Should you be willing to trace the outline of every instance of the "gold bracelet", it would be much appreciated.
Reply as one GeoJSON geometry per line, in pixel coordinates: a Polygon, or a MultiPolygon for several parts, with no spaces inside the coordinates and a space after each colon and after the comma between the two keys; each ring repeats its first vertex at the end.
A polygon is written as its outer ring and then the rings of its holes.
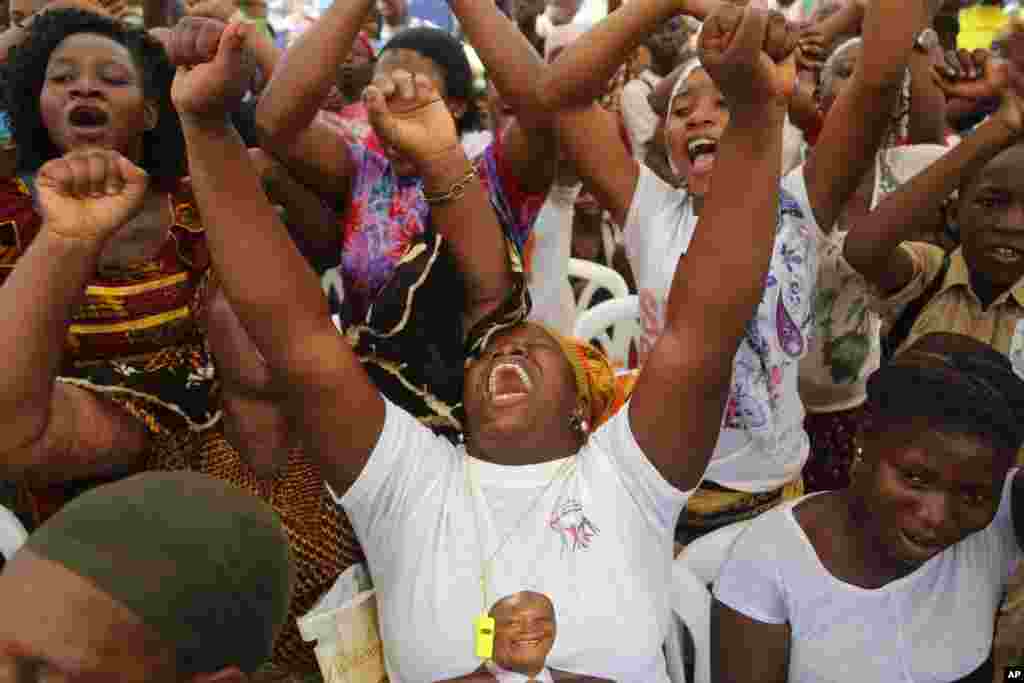
{"type": "Polygon", "coordinates": [[[452,184],[447,191],[440,193],[430,193],[424,192],[424,197],[427,203],[432,206],[441,205],[460,200],[464,197],[466,190],[469,186],[477,177],[477,173],[475,168],[471,168],[464,176],[452,184]]]}

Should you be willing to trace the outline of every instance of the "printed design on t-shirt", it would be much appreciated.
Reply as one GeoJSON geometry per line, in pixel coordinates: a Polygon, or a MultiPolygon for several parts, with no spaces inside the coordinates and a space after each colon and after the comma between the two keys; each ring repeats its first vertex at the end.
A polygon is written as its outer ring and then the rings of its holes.
{"type": "MultiPolygon", "coordinates": [[[[739,380],[734,385],[727,404],[725,426],[734,429],[757,429],[765,427],[768,422],[767,411],[754,397],[747,392],[745,382],[739,380]]],[[[740,375],[740,368],[736,367],[736,374],[740,375]]]]}
{"type": "Polygon", "coordinates": [[[1017,375],[1024,379],[1024,319],[1017,322],[1010,346],[1009,356],[1013,369],[1017,375]]]}
{"type": "Polygon", "coordinates": [[[659,300],[654,291],[647,288],[641,288],[639,292],[640,316],[641,329],[643,333],[637,341],[639,363],[642,365],[653,348],[655,340],[659,337],[664,328],[663,309],[663,302],[659,300]]]}
{"type": "Polygon", "coordinates": [[[782,400],[785,372],[791,369],[806,352],[813,316],[807,297],[813,295],[813,281],[810,262],[812,241],[805,225],[795,222],[805,215],[791,195],[781,190],[776,245],[761,301],[755,316],[747,323],[744,337],[734,360],[734,372],[723,424],[726,428],[763,432],[772,428],[774,414],[782,400]]]}
{"type": "Polygon", "coordinates": [[[586,516],[582,503],[577,499],[573,498],[563,499],[559,498],[556,502],[548,523],[550,528],[558,534],[562,542],[562,555],[568,550],[572,552],[589,549],[592,541],[599,533],[598,527],[586,516]]]}
{"type": "MultiPolygon", "coordinates": [[[[832,381],[837,384],[849,384],[859,380],[871,353],[871,323],[867,297],[859,294],[866,291],[858,274],[849,273],[841,276],[835,286],[822,287],[815,293],[814,308],[815,329],[821,338],[824,364],[828,367],[832,381]]],[[[828,246],[823,255],[830,263],[839,257],[839,246],[833,243],[828,246]]]]}

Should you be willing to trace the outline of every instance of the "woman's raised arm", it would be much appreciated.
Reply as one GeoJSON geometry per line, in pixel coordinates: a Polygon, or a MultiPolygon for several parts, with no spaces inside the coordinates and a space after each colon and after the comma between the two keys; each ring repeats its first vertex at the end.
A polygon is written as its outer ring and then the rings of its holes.
{"type": "Polygon", "coordinates": [[[668,299],[665,330],[655,346],[633,391],[629,417],[634,435],[647,457],[670,483],[682,491],[697,487],[717,440],[733,370],[733,360],[749,318],[761,299],[777,230],[783,122],[795,79],[794,58],[779,66],[767,55],[791,52],[796,39],[787,32],[768,32],[768,15],[757,9],[722,4],[704,25],[701,38],[701,62],[727,98],[732,116],[720,142],[712,181],[689,250],[678,263],[668,299]],[[735,191],[740,182],[744,191],[735,191]]]}
{"type": "Polygon", "coordinates": [[[304,435],[304,445],[321,466],[325,478],[341,496],[359,476],[375,446],[385,421],[385,403],[345,339],[335,330],[317,277],[299,252],[263,192],[259,178],[243,142],[229,122],[228,113],[241,98],[246,81],[242,55],[248,25],[232,24],[221,33],[215,58],[205,64],[195,42],[175,40],[174,62],[180,67],[171,92],[185,132],[193,188],[207,232],[211,254],[227,299],[270,367],[288,389],[304,435]]]}

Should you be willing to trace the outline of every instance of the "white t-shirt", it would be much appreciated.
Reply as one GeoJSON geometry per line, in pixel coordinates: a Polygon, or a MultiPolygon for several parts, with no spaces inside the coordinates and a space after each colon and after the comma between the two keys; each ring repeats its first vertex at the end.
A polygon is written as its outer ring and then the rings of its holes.
{"type": "Polygon", "coordinates": [[[576,315],[576,307],[568,272],[575,202],[582,186],[576,185],[569,188],[553,184],[534,224],[533,234],[535,239],[528,285],[532,303],[529,319],[546,325],[566,336],[572,336],[576,315]]]}
{"type": "Polygon", "coordinates": [[[991,525],[937,555],[910,574],[877,589],[865,589],[838,580],[823,565],[792,510],[805,497],[760,515],[738,539],[715,585],[715,597],[721,602],[756,621],[774,624],[788,623],[791,629],[789,683],[852,683],[891,681],[922,683],[949,683],[972,673],[986,661],[992,645],[995,615],[1014,567],[1024,555],[1016,539],[1011,512],[1012,471],[1006,480],[999,509],[991,525]]]}
{"type": "Polygon", "coordinates": [[[481,662],[474,655],[473,620],[500,598],[526,589],[541,592],[553,599],[558,633],[547,666],[609,678],[625,683],[668,683],[662,647],[669,625],[669,586],[675,524],[689,494],[673,488],[641,452],[629,427],[628,405],[594,433],[576,456],[538,465],[499,466],[474,459],[388,402],[385,425],[371,458],[353,487],[340,499],[364,548],[375,584],[389,676],[392,683],[419,683],[454,677],[475,670],[481,662]],[[482,564],[497,553],[488,581],[486,606],[481,591],[482,564]]]}
{"type": "MultiPolygon", "coordinates": [[[[809,442],[803,427],[804,410],[797,391],[798,361],[806,354],[812,326],[812,306],[817,267],[817,228],[807,195],[802,166],[783,177],[780,193],[780,220],[764,294],[735,358],[731,390],[722,429],[705,477],[725,487],[752,492],[775,490],[796,478],[809,454],[809,442]]],[[[673,188],[641,164],[639,179],[624,229],[626,251],[637,283],[640,299],[642,336],[639,347],[642,362],[664,329],[666,302],[677,263],[688,248],[698,221],[687,191],[673,188]]]]}

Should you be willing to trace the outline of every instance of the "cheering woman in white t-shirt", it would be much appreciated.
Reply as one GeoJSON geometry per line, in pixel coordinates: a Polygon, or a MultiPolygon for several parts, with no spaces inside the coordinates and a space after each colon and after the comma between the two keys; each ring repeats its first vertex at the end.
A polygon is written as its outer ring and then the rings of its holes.
{"type": "MultiPolygon", "coordinates": [[[[708,193],[686,277],[676,280],[669,301],[666,331],[651,355],[629,403],[598,427],[591,372],[602,366],[604,379],[613,378],[608,362],[596,353],[528,323],[492,330],[482,352],[467,358],[464,398],[466,409],[465,444],[454,446],[382,396],[331,321],[321,288],[261,192],[244,149],[224,117],[244,60],[222,36],[215,61],[179,71],[174,97],[187,126],[190,171],[224,290],[256,345],[287,388],[306,445],[356,528],[375,582],[389,678],[393,683],[444,680],[476,670],[487,655],[487,611],[497,597],[527,590],[551,597],[560,631],[546,664],[555,669],[631,683],[669,683],[662,648],[670,626],[669,593],[674,525],[689,493],[700,480],[717,437],[735,353],[747,318],[761,296],[777,220],[782,124],[794,78],[767,55],[783,56],[795,40],[785,32],[768,34],[765,14],[725,3],[706,24],[701,47],[706,66],[734,101],[733,121],[719,142],[719,172],[747,175],[747,189],[739,200],[726,190],[708,193]],[[732,284],[726,289],[716,286],[720,275],[732,284]]],[[[428,197],[440,233],[451,236],[453,257],[483,300],[498,305],[511,280],[502,229],[459,146],[452,117],[429,79],[400,71],[377,79],[365,96],[376,129],[406,158],[429,172],[428,197]]],[[[542,638],[529,634],[519,646],[535,647],[542,638]]]]}

